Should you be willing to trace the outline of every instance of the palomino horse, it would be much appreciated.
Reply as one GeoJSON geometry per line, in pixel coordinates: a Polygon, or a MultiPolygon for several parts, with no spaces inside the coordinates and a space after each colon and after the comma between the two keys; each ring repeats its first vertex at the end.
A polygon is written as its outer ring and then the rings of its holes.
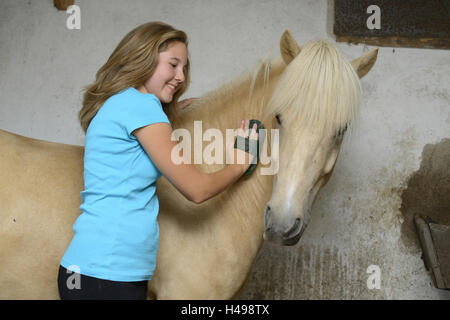
{"type": "MultiPolygon", "coordinates": [[[[242,179],[221,194],[199,205],[189,203],[164,177],[158,181],[160,240],[156,271],[149,285],[149,297],[161,299],[228,299],[236,296],[246,279],[264,238],[285,245],[296,244],[308,222],[313,201],[318,191],[327,181],[333,170],[345,130],[351,123],[357,110],[359,94],[359,79],[369,71],[375,62],[378,50],[371,51],[349,64],[333,45],[320,41],[310,43],[301,50],[287,30],[280,40],[282,59],[260,65],[254,74],[248,74],[197,101],[193,106],[184,110],[171,110],[169,115],[173,128],[185,128],[194,134],[194,120],[202,120],[202,129],[217,128],[224,132],[246,118],[262,119],[266,129],[279,129],[279,157],[273,145],[271,155],[279,170],[277,175],[261,175],[261,164],[250,177],[242,179]]],[[[80,198],[79,194],[82,189],[83,147],[40,141],[0,131],[0,299],[58,299],[56,280],[60,260],[72,237],[72,226],[79,213],[80,198]]],[[[196,165],[205,172],[217,170],[221,165],[196,165]]]]}

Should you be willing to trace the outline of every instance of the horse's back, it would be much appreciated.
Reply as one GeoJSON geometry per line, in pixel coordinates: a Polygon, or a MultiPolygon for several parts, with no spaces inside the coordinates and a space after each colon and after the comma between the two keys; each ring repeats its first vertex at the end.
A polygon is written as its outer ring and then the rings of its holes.
{"type": "Polygon", "coordinates": [[[80,192],[83,186],[82,172],[83,168],[83,147],[49,142],[28,138],[0,130],[0,289],[0,299],[29,299],[46,299],[57,298],[56,280],[59,261],[72,236],[72,224],[79,214],[80,192]]]}

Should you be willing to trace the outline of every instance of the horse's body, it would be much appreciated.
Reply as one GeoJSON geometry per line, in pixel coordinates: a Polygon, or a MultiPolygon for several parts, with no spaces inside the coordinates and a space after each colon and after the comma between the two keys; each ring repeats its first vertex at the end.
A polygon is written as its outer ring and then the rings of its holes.
{"type": "MultiPolygon", "coordinates": [[[[272,212],[281,212],[283,208],[271,188],[280,192],[280,181],[273,181],[273,175],[261,175],[259,168],[248,178],[242,179],[224,192],[200,205],[191,204],[163,177],[158,182],[160,240],[156,270],[149,286],[149,295],[161,299],[226,299],[234,297],[243,285],[263,241],[263,235],[270,240],[287,244],[292,244],[297,241],[309,218],[302,215],[309,210],[318,190],[328,179],[334,166],[341,141],[321,152],[329,139],[318,138],[313,130],[290,128],[302,132],[297,141],[312,150],[313,156],[304,151],[297,156],[306,158],[301,167],[308,167],[308,161],[323,163],[315,180],[308,191],[313,194],[301,210],[294,227],[285,223],[279,228],[272,212]],[[284,238],[280,240],[276,235],[280,229],[284,238]],[[327,159],[318,162],[318,154],[327,159]],[[268,201],[272,208],[265,206],[268,201]],[[310,146],[315,141],[316,147],[310,146]]],[[[58,299],[56,280],[60,260],[72,237],[72,225],[79,214],[80,192],[83,188],[82,174],[83,166],[83,148],[35,140],[0,131],[0,299],[58,299]]],[[[173,128],[187,128],[194,137],[193,120],[202,120],[203,131],[212,128],[221,129],[225,136],[225,128],[235,128],[241,119],[264,119],[266,114],[266,106],[287,65],[298,53],[295,41],[286,32],[282,39],[281,46],[284,62],[280,60],[272,65],[269,72],[264,63],[253,77],[249,75],[201,99],[190,109],[169,115],[173,128]]],[[[375,51],[354,61],[353,65],[360,76],[368,72],[376,57],[375,51]]],[[[274,159],[280,162],[280,173],[295,169],[295,164],[284,162],[282,157],[274,159]]],[[[217,170],[223,165],[198,165],[200,170],[209,172],[217,170]]],[[[276,127],[272,117],[265,117],[264,126],[269,129],[276,127]]],[[[292,187],[284,193],[292,193],[299,187],[292,187]]],[[[280,154],[286,151],[281,140],[280,154]]],[[[287,206],[287,213],[292,212],[293,206],[287,206]]],[[[289,172],[293,177],[300,176],[294,172],[289,172]]]]}

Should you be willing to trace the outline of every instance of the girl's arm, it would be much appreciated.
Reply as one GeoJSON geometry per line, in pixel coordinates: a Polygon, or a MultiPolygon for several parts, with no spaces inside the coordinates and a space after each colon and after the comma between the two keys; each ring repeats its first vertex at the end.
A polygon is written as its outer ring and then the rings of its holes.
{"type": "MultiPolygon", "coordinates": [[[[245,164],[228,164],[222,169],[213,173],[203,173],[197,170],[193,164],[187,164],[183,163],[178,165],[172,162],[171,157],[172,150],[178,143],[171,140],[172,130],[168,123],[156,123],[135,130],[132,134],[134,134],[156,166],[165,177],[189,200],[198,204],[203,202],[223,191],[228,186],[239,178],[248,168],[253,158],[252,155],[241,150],[235,149],[229,150],[229,152],[234,152],[234,159],[246,158],[245,164]]],[[[244,136],[248,129],[249,121],[242,122],[237,134],[244,136]]],[[[256,124],[249,138],[257,139],[256,124]]]]}

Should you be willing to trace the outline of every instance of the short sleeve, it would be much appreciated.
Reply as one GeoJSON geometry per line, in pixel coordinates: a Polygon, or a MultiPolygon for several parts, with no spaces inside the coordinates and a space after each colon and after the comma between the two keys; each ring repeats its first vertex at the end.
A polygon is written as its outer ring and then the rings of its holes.
{"type": "Polygon", "coordinates": [[[167,116],[164,112],[162,106],[160,102],[157,98],[150,94],[146,94],[135,100],[129,105],[126,112],[121,114],[122,119],[120,119],[121,124],[122,124],[130,137],[132,132],[137,129],[151,124],[158,123],[166,123],[171,124],[167,116]]]}

